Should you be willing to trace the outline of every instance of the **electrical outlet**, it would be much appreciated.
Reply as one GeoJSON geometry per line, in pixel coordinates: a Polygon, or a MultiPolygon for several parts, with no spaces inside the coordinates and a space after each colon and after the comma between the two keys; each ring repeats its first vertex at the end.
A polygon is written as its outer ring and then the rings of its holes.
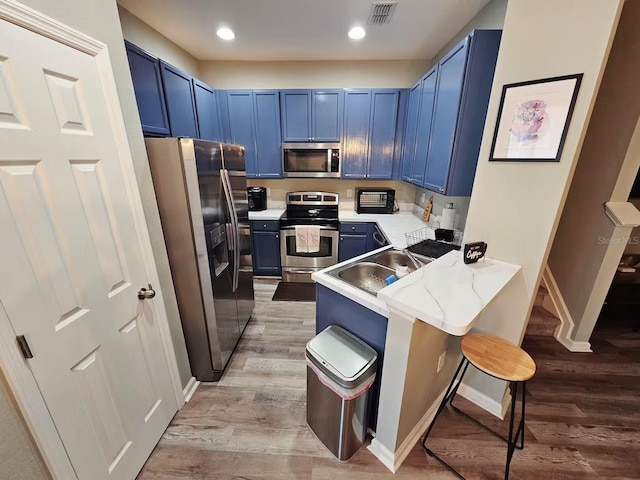
{"type": "Polygon", "coordinates": [[[445,351],[438,357],[437,373],[440,372],[444,365],[446,356],[446,351],[445,351]]]}
{"type": "Polygon", "coordinates": [[[347,189],[347,198],[352,198],[353,196],[353,190],[351,189],[347,189]]]}

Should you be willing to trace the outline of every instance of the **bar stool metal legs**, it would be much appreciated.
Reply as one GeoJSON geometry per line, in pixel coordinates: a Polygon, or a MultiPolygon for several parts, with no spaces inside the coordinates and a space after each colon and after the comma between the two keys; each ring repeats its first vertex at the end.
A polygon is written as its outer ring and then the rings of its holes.
{"type": "Polygon", "coordinates": [[[464,377],[470,362],[464,357],[463,357],[447,390],[437,410],[435,417],[426,433],[422,442],[422,445],[425,452],[436,460],[459,478],[465,480],[463,476],[426,446],[427,440],[435,424],[438,417],[448,402],[456,413],[460,414],[470,419],[477,424],[503,441],[507,443],[507,455],[505,471],[505,480],[508,480],[511,460],[516,449],[522,450],[524,446],[525,412],[526,400],[526,381],[518,382],[514,381],[510,382],[512,399],[511,400],[508,438],[502,435],[488,427],[481,422],[471,416],[453,405],[453,400],[464,377]],[[521,418],[514,435],[514,422],[518,391],[521,383],[521,418]]]}

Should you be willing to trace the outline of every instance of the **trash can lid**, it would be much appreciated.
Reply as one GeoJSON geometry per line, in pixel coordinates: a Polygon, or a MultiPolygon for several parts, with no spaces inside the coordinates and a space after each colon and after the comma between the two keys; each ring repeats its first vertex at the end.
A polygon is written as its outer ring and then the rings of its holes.
{"type": "Polygon", "coordinates": [[[357,386],[360,382],[365,380],[375,371],[377,358],[376,351],[354,335],[338,326],[329,326],[309,341],[306,347],[306,355],[318,368],[338,384],[343,387],[350,388],[357,386]]]}

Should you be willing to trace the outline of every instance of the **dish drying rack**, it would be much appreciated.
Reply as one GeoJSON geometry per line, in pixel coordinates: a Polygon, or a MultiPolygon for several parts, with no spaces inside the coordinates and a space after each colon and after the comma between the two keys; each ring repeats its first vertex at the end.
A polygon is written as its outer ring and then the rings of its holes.
{"type": "Polygon", "coordinates": [[[418,244],[423,241],[428,239],[435,240],[435,234],[426,227],[424,227],[417,230],[405,233],[405,237],[407,245],[407,247],[418,244]]]}

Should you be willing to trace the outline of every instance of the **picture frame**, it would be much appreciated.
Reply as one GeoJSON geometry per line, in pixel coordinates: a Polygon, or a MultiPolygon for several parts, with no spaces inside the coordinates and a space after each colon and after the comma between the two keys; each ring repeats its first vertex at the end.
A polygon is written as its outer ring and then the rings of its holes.
{"type": "Polygon", "coordinates": [[[489,161],[538,162],[559,162],[576,101],[583,74],[568,75],[509,84],[503,86],[498,115],[491,148],[489,161]]]}

